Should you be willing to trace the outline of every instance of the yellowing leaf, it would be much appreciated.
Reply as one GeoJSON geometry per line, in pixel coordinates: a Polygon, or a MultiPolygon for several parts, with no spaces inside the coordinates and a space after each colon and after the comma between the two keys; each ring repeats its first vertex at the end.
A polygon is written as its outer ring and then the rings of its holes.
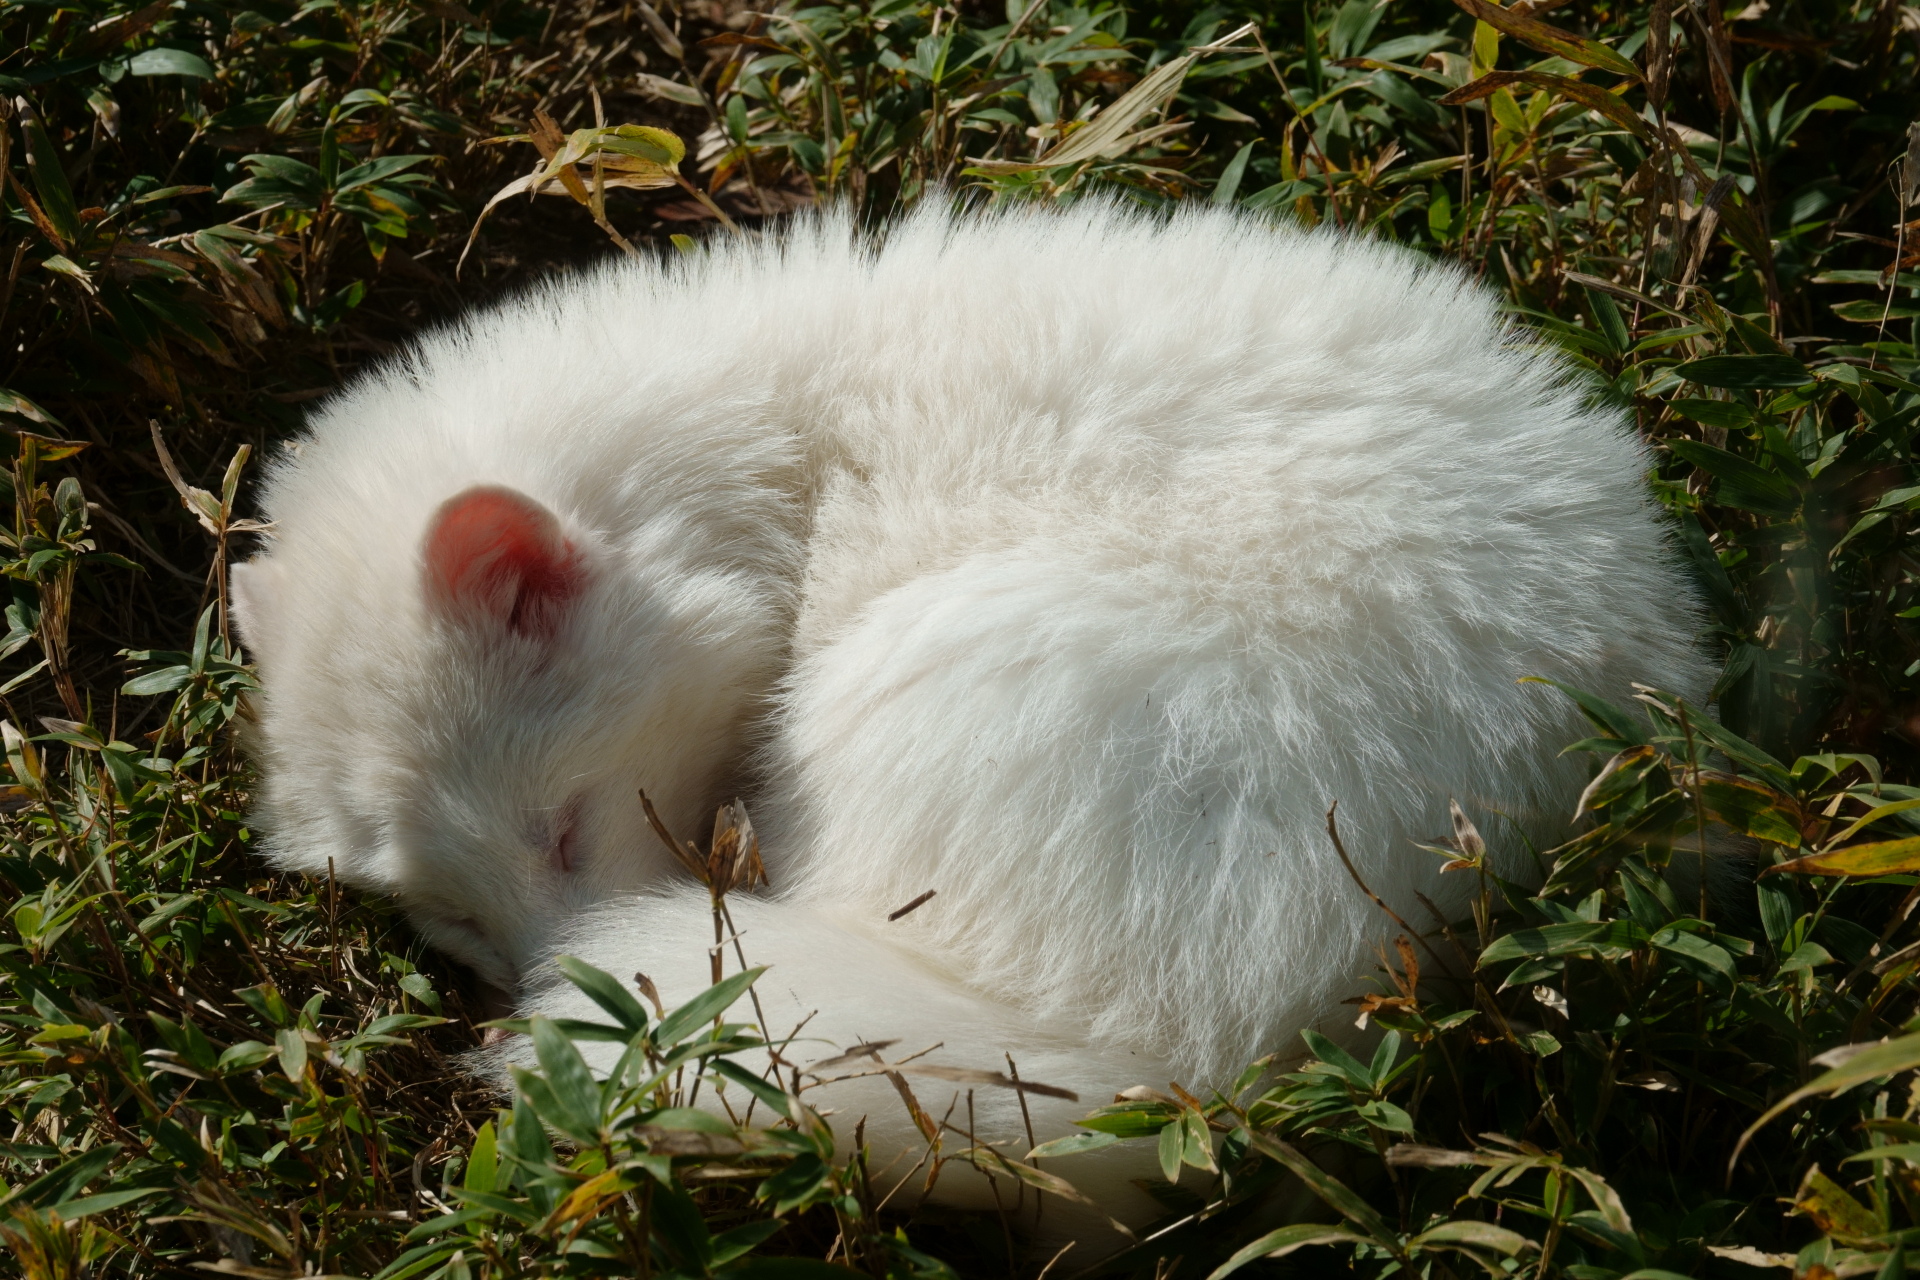
{"type": "Polygon", "coordinates": [[[1828,1177],[1815,1165],[1805,1176],[1794,1206],[1826,1234],[1853,1240],[1876,1237],[1886,1231],[1887,1223],[1828,1177]]]}
{"type": "Polygon", "coordinates": [[[491,140],[496,142],[529,141],[539,149],[544,161],[537,170],[502,187],[490,198],[474,222],[456,267],[456,274],[470,252],[481,227],[494,207],[518,194],[566,195],[602,216],[593,193],[611,188],[658,189],[682,184],[677,170],[686,153],[685,142],[670,131],[647,126],[623,125],[578,129],[562,138],[550,118],[537,112],[533,133],[491,140]]]}
{"type": "Polygon", "coordinates": [[[1920,836],[1856,845],[1795,859],[1763,869],[1761,876],[1780,872],[1836,876],[1873,876],[1920,871],[1920,836]]]}
{"type": "Polygon", "coordinates": [[[541,1227],[542,1233],[550,1233],[559,1227],[578,1218],[595,1216],[607,1200],[618,1197],[641,1184],[633,1176],[631,1171],[617,1167],[605,1171],[591,1178],[574,1189],[541,1227]]]}
{"type": "Polygon", "coordinates": [[[1699,790],[1701,801],[1711,816],[1736,832],[1763,840],[1792,847],[1797,846],[1801,838],[1798,816],[1783,803],[1785,797],[1766,787],[1740,780],[1710,778],[1702,781],[1699,790]]]}

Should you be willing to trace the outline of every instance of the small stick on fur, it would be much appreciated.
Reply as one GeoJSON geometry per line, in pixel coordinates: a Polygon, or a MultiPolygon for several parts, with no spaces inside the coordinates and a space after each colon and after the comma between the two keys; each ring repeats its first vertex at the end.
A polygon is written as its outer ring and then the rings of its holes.
{"type": "MultiPolygon", "coordinates": [[[[1019,1103],[1027,1140],[1029,1153],[1037,1146],[1026,1097],[1026,1090],[1016,1088],[1016,1097],[1019,1103]]],[[[1016,1063],[1010,1052],[1003,1052],[1007,1063],[1009,1077],[1017,1086],[1020,1082],[1016,1063]]],[[[1037,1226],[1044,1211],[1045,1196],[1036,1196],[1035,1226],[1037,1226]]],[[[1028,1162],[1035,1168],[1039,1168],[1038,1161],[1029,1158],[1028,1162]]]]}
{"type": "Polygon", "coordinates": [[[913,912],[937,895],[937,890],[930,889],[916,897],[904,906],[890,913],[887,917],[888,922],[894,922],[913,912]]]}
{"type": "Polygon", "coordinates": [[[639,790],[639,798],[644,812],[654,832],[681,863],[704,884],[707,879],[706,868],[685,849],[680,847],[666,827],[644,790],[639,790]]]}
{"type": "Polygon", "coordinates": [[[1444,967],[1445,962],[1421,933],[1414,929],[1374,892],[1361,876],[1346,850],[1338,832],[1336,814],[1338,800],[1330,805],[1326,815],[1326,826],[1333,845],[1346,870],[1365,895],[1394,921],[1408,936],[1418,940],[1434,959],[1444,967]]]}
{"type": "Polygon", "coordinates": [[[883,1073],[898,1093],[916,1127],[930,1144],[937,1142],[938,1128],[919,1102],[905,1078],[898,1071],[887,1069],[888,1065],[877,1050],[870,1052],[868,1056],[883,1069],[883,1073]]]}

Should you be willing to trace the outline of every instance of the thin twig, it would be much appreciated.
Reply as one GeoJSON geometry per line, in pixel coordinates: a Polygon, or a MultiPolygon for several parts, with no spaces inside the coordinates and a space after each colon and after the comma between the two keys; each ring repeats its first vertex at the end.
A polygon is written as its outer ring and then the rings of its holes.
{"type": "Polygon", "coordinates": [[[1336,812],[1339,801],[1335,800],[1330,806],[1325,817],[1326,826],[1333,845],[1349,875],[1371,901],[1391,918],[1408,936],[1418,940],[1435,960],[1444,967],[1446,962],[1420,932],[1416,930],[1376,894],[1362,877],[1345,849],[1337,828],[1336,812]]]}

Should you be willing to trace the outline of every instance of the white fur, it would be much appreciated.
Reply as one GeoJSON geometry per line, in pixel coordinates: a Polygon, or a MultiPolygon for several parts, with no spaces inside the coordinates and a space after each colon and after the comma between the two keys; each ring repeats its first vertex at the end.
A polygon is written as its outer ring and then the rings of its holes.
{"type": "MultiPolygon", "coordinates": [[[[1617,412],[1588,406],[1554,359],[1515,337],[1484,290],[1393,248],[1192,207],[1165,221],[1085,204],[1068,212],[916,213],[874,249],[833,217],[801,223],[782,239],[717,241],[702,258],[615,266],[548,286],[440,332],[330,402],[268,488],[278,539],[236,579],[245,634],[262,665],[260,814],[280,863],[399,895],[433,940],[550,1013],[588,1012],[542,961],[564,944],[616,974],[657,973],[671,1004],[705,984],[705,905],[652,896],[578,913],[624,892],[685,882],[643,825],[634,791],[643,786],[682,836],[702,834],[716,801],[740,789],[763,835],[773,894],[739,906],[747,951],[828,1039],[945,1040],[937,1061],[1071,1077],[1096,1105],[1116,1086],[1209,1083],[1333,1011],[1370,969],[1389,926],[1342,870],[1323,826],[1333,800],[1359,870],[1404,916],[1426,922],[1416,890],[1455,910],[1467,887],[1411,842],[1445,832],[1451,795],[1503,846],[1558,838],[1581,774],[1555,753],[1580,731],[1562,696],[1518,679],[1537,674],[1620,699],[1635,680],[1700,695],[1695,609],[1643,494],[1644,452],[1617,412]],[[421,597],[419,547],[435,506],[474,483],[510,484],[552,509],[592,563],[591,585],[555,641],[487,639],[431,616],[421,597]],[[584,865],[567,876],[541,856],[554,814],[585,792],[584,865]],[[896,924],[885,915],[929,888],[939,896],[896,924]]],[[[1046,1108],[1055,1135],[1074,1109],[1046,1108]]]]}
{"type": "MultiPolygon", "coordinates": [[[[762,1012],[790,1062],[804,1065],[837,1059],[841,1047],[892,1041],[881,1056],[1006,1074],[1010,1055],[1021,1078],[1074,1092],[1075,1100],[1029,1092],[1022,1102],[1011,1090],[912,1074],[902,1077],[929,1118],[944,1125],[942,1147],[949,1157],[978,1138],[1017,1160],[1026,1153],[1029,1125],[1037,1142],[1079,1131],[1072,1123],[1134,1083],[1168,1085],[1169,1065],[1141,1048],[1089,1042],[1081,1025],[1030,1015],[972,987],[936,956],[918,955],[888,942],[865,911],[761,898],[735,898],[729,909],[750,963],[770,968],[755,985],[758,1010],[743,998],[729,1016],[751,1022],[762,1012]]],[[[570,953],[625,979],[641,964],[670,1001],[696,994],[710,983],[711,914],[706,894],[681,891],[610,904],[581,918],[570,931],[570,953]]],[[[870,1060],[829,1067],[808,1083],[804,1099],[827,1116],[844,1149],[858,1121],[864,1118],[873,1183],[899,1206],[914,1199],[927,1178],[927,1146],[894,1086],[870,1060]]],[[[1052,1168],[1110,1215],[1134,1224],[1152,1219],[1162,1210],[1131,1182],[1158,1167],[1150,1143],[1079,1155],[1052,1168]]],[[[1003,1175],[994,1186],[963,1161],[945,1163],[937,1178],[938,1198],[948,1205],[978,1209],[1036,1207],[1036,1197],[1003,1175]]],[[[1056,1200],[1046,1208],[1043,1236],[1058,1239],[1084,1235],[1116,1245],[1121,1241],[1080,1206],[1056,1200]]],[[[537,990],[531,1005],[545,1015],[607,1022],[605,1013],[564,982],[537,990]]],[[[502,1077],[508,1064],[534,1065],[529,1045],[521,1038],[486,1056],[502,1077]]],[[[579,1046],[597,1068],[609,1068],[619,1046],[583,1042],[579,1046]]],[[[733,1087],[727,1097],[736,1117],[747,1109],[743,1092],[733,1087]]],[[[736,1059],[751,1070],[765,1071],[764,1054],[736,1059]]],[[[737,968],[729,945],[727,972],[737,968]]]]}

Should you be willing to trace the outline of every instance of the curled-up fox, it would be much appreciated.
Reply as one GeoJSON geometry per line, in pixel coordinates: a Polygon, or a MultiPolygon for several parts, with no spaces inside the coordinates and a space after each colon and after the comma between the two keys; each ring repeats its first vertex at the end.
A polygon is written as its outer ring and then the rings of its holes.
{"type": "MultiPolygon", "coordinates": [[[[1018,1072],[1080,1096],[1027,1098],[1039,1141],[1129,1085],[1207,1087],[1338,1010],[1371,970],[1391,923],[1355,887],[1326,833],[1333,802],[1358,875],[1408,919],[1462,907],[1466,886],[1410,843],[1448,829],[1448,800],[1550,840],[1584,779],[1556,750],[1577,734],[1564,702],[1529,675],[1623,698],[1635,680],[1697,697],[1707,685],[1695,602],[1644,492],[1645,451],[1621,413],[1591,398],[1460,272],[1385,245],[1194,207],[1163,218],[1086,202],[1063,211],[917,212],[876,238],[831,214],[668,262],[634,261],[559,280],[434,333],[330,400],[266,486],[275,539],[233,575],[238,619],[260,667],[258,816],[276,862],[396,896],[426,938],[537,1013],[591,1015],[550,959],[569,952],[621,977],[644,970],[672,1005],[710,982],[708,899],[649,826],[640,790],[679,839],[709,829],[717,804],[742,796],[759,832],[770,888],[731,903],[772,1037],[803,1023],[821,1058],[879,1039],[957,1067],[1018,1072]]],[[[885,1079],[822,1091],[841,1118],[865,1114],[876,1165],[922,1141],[885,1079]]],[[[1017,1097],[982,1089],[975,1124],[1021,1133],[1017,1097]]],[[[1133,1196],[1118,1164],[1095,1195],[1133,1196]]]]}

